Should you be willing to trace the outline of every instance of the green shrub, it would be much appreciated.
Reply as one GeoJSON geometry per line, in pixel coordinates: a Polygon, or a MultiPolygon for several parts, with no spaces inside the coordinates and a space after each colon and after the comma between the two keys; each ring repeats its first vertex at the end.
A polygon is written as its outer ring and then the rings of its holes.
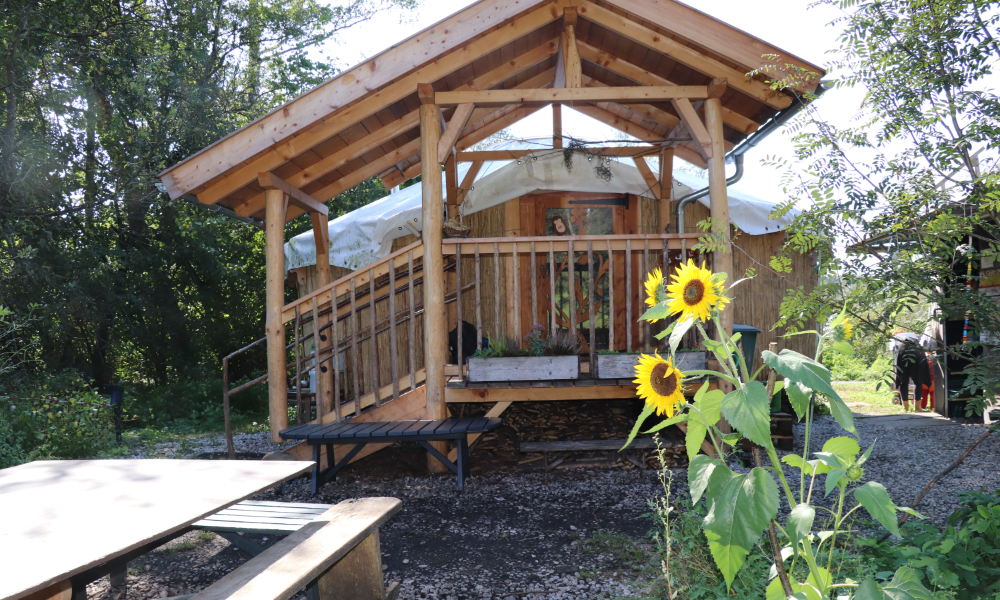
{"type": "MultiPolygon", "coordinates": [[[[193,373],[188,376],[159,387],[140,387],[127,390],[125,406],[130,427],[148,427],[169,428],[179,432],[221,431],[224,427],[222,380],[216,373],[193,373]]],[[[268,408],[267,385],[262,383],[230,396],[231,412],[234,423],[266,418],[268,408]]],[[[248,378],[230,383],[231,390],[251,379],[248,378]]]]}
{"type": "Polygon", "coordinates": [[[901,529],[903,538],[879,543],[872,538],[859,541],[878,568],[880,578],[892,577],[890,572],[902,566],[908,566],[916,570],[927,586],[941,598],[960,598],[964,600],[1000,600],[1000,489],[991,494],[976,492],[960,492],[961,506],[949,518],[946,527],[939,527],[926,523],[908,522],[901,529]]]}
{"type": "Polygon", "coordinates": [[[822,362],[831,372],[832,379],[836,381],[876,381],[883,380],[892,372],[892,366],[890,358],[884,355],[880,355],[871,364],[857,356],[850,356],[837,352],[827,352],[822,355],[822,362]]]}
{"type": "Polygon", "coordinates": [[[114,441],[113,414],[108,400],[89,388],[78,374],[64,374],[40,385],[17,390],[0,401],[0,468],[11,466],[32,460],[93,458],[110,449],[114,441]]]}

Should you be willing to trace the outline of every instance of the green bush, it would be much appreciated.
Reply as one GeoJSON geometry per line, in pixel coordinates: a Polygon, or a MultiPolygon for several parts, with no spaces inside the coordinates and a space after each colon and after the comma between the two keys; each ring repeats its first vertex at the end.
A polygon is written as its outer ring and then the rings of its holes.
{"type": "MultiPolygon", "coordinates": [[[[181,432],[221,431],[224,427],[222,380],[217,374],[193,373],[189,376],[158,387],[140,387],[127,390],[125,404],[129,425],[133,427],[149,427],[168,428],[181,432]]],[[[268,411],[267,384],[262,383],[230,396],[231,411],[234,422],[239,422],[265,419],[268,411]]],[[[251,378],[230,383],[230,389],[235,388],[251,378]]]]}
{"type": "Polygon", "coordinates": [[[856,356],[850,356],[836,352],[825,352],[822,357],[822,362],[831,372],[831,376],[834,381],[876,381],[883,380],[892,372],[892,366],[890,358],[881,354],[871,364],[856,356]]]}
{"type": "Polygon", "coordinates": [[[903,539],[878,543],[874,538],[859,541],[879,570],[879,578],[891,577],[891,572],[902,566],[909,566],[918,572],[928,587],[941,598],[960,598],[964,600],[1000,600],[1000,489],[991,494],[976,492],[960,492],[961,506],[949,518],[946,527],[939,527],[926,523],[908,522],[901,529],[903,539]]]}
{"type": "Polygon", "coordinates": [[[79,375],[71,374],[55,378],[47,383],[15,391],[0,401],[0,469],[34,460],[92,458],[110,449],[114,441],[113,414],[108,400],[90,389],[79,375]]]}

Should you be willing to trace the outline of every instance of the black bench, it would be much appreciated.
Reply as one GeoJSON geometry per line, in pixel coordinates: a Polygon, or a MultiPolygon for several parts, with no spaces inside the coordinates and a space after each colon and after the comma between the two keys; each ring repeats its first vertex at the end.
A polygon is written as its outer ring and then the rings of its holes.
{"type": "Polygon", "coordinates": [[[442,463],[458,475],[458,490],[463,490],[464,478],[469,475],[469,450],[467,436],[471,434],[492,432],[501,426],[501,419],[481,417],[427,421],[402,421],[357,423],[349,421],[326,425],[316,424],[301,425],[283,430],[279,433],[285,440],[303,440],[313,446],[312,495],[316,494],[320,486],[335,478],[336,474],[347,465],[367,443],[391,443],[401,441],[417,441],[442,463]],[[453,440],[457,445],[457,466],[427,442],[453,440]],[[353,444],[354,448],[333,466],[334,455],[333,448],[334,444],[353,444]],[[325,445],[330,466],[324,471],[320,470],[320,450],[325,445]]]}

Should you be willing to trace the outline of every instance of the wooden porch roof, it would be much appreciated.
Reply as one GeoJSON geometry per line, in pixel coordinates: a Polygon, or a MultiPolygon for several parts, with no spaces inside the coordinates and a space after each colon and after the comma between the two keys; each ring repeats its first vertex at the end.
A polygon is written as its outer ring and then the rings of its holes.
{"type": "MultiPolygon", "coordinates": [[[[194,194],[200,203],[221,205],[243,216],[263,219],[264,193],[257,174],[269,172],[323,202],[375,175],[389,188],[421,173],[417,84],[432,83],[436,92],[499,89],[533,89],[549,87],[563,77],[560,38],[566,8],[577,9],[576,46],[581,62],[582,86],[703,86],[720,77],[729,83],[721,99],[727,152],[794,101],[794,93],[771,91],[763,75],[748,79],[745,74],[767,63],[790,64],[823,75],[822,69],[674,0],[482,0],[358,65],[163,172],[161,178],[171,199],[194,194]]],[[[649,143],[687,135],[682,119],[671,103],[632,104],[575,102],[574,109],[649,143]]],[[[454,144],[460,151],[540,109],[543,104],[515,103],[503,106],[445,107],[441,118],[452,125],[454,144]]],[[[705,163],[697,141],[672,142],[677,156],[704,167],[705,163]]],[[[819,77],[800,83],[798,91],[815,91],[819,77]]],[[[286,217],[290,220],[306,212],[300,206],[289,206],[286,217]]]]}

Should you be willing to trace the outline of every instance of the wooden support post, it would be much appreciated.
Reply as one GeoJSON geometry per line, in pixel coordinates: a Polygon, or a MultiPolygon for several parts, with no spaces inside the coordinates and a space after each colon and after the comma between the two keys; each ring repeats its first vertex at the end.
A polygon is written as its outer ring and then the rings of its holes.
{"type": "Polygon", "coordinates": [[[316,579],[316,585],[318,589],[318,600],[383,600],[385,592],[381,564],[380,542],[378,529],[377,528],[342,558],[316,579]]]}
{"type": "Polygon", "coordinates": [[[458,203],[457,156],[453,147],[445,161],[445,168],[444,172],[446,191],[446,204],[447,218],[451,219],[457,215],[458,203]]]}
{"type": "Polygon", "coordinates": [[[285,214],[287,205],[286,194],[277,188],[265,190],[266,228],[265,252],[266,256],[266,305],[265,322],[267,342],[268,369],[269,409],[272,442],[281,442],[279,432],[288,427],[287,390],[287,377],[285,328],[281,318],[284,301],[284,236],[285,214]]]}
{"type": "MultiPolygon", "coordinates": [[[[434,102],[434,90],[430,84],[420,84],[417,89],[421,104],[420,115],[422,173],[422,236],[424,247],[424,322],[426,385],[426,418],[431,420],[446,419],[448,413],[445,401],[445,383],[444,368],[447,358],[447,332],[445,317],[443,258],[442,245],[443,209],[441,171],[437,153],[440,139],[439,108],[434,102]]],[[[428,467],[431,472],[441,472],[448,468],[428,453],[428,467]]],[[[429,442],[442,454],[448,454],[447,442],[429,442]]]]}
{"type": "MultiPolygon", "coordinates": [[[[330,273],[328,231],[328,215],[314,212],[310,214],[312,221],[316,251],[317,289],[330,284],[330,273]]],[[[325,363],[317,369],[318,383],[317,391],[322,390],[322,394],[318,394],[317,399],[322,395],[322,408],[317,407],[317,414],[329,414],[333,409],[334,398],[333,393],[333,371],[338,368],[338,357],[334,351],[325,363]]],[[[319,358],[321,350],[330,347],[335,336],[335,326],[320,333],[320,329],[330,323],[331,318],[328,314],[313,323],[315,353],[319,358]]],[[[322,364],[317,360],[318,365],[322,364]]]]}
{"type": "Polygon", "coordinates": [[[553,148],[563,148],[562,118],[561,109],[561,104],[557,103],[551,104],[553,116],[553,148]]]}
{"type": "MultiPolygon", "coordinates": [[[[725,167],[725,156],[721,102],[719,98],[709,98],[704,103],[706,127],[712,139],[712,155],[708,162],[710,209],[711,216],[722,227],[720,232],[726,241],[725,249],[715,252],[713,258],[713,271],[728,273],[727,285],[734,281],[732,249],[729,245],[730,226],[725,167]]],[[[731,302],[720,315],[721,324],[728,335],[733,335],[733,306],[731,302]]],[[[731,391],[732,385],[720,380],[720,389],[727,393],[731,391]]],[[[723,420],[724,431],[729,425],[723,420]]]]}
{"type": "Polygon", "coordinates": [[[660,190],[661,194],[658,206],[658,225],[659,229],[658,233],[670,233],[669,229],[671,222],[672,178],[674,152],[674,148],[663,148],[660,155],[660,190]]]}

